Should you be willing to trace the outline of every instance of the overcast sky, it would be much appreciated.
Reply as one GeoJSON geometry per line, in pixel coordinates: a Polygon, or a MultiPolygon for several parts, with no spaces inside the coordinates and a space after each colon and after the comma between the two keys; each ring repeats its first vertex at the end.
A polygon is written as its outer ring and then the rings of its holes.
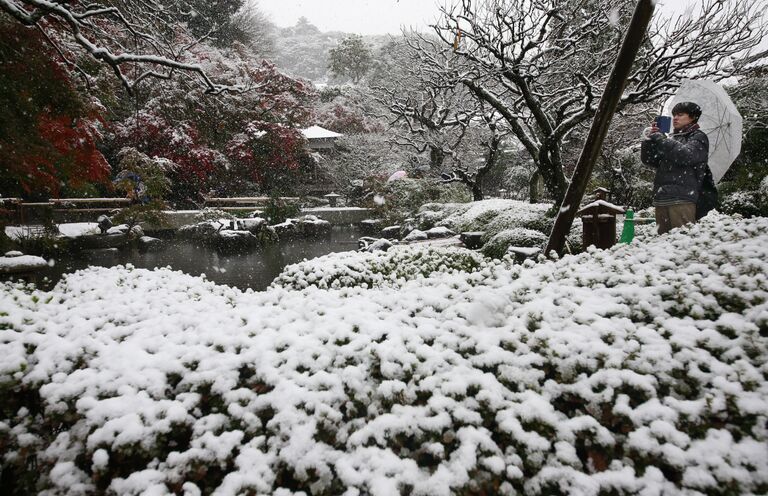
{"type": "Polygon", "coordinates": [[[438,13],[438,8],[435,0],[362,0],[256,0],[259,6],[280,28],[294,25],[299,17],[303,16],[322,31],[339,31],[362,34],[399,34],[401,25],[422,30],[435,19],[438,13]]]}
{"type": "MultiPolygon", "coordinates": [[[[438,14],[438,4],[443,4],[442,0],[287,0],[256,0],[260,8],[280,27],[294,26],[299,17],[303,16],[322,31],[339,31],[362,34],[399,34],[401,25],[424,30],[429,23],[433,22],[438,14]]],[[[662,15],[668,15],[672,12],[682,10],[682,6],[698,0],[660,0],[658,8],[662,15]]]]}

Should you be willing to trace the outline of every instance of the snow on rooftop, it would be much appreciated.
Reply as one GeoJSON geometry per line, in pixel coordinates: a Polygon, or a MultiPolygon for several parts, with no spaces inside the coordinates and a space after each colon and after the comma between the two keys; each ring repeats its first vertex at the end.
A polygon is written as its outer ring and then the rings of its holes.
{"type": "Polygon", "coordinates": [[[604,207],[609,209],[618,213],[624,213],[625,209],[612,203],[605,200],[600,199],[591,202],[580,209],[579,212],[583,212],[588,209],[596,207],[604,207]]]}
{"type": "Polygon", "coordinates": [[[328,130],[317,125],[312,126],[301,130],[301,134],[302,133],[306,139],[314,139],[337,138],[344,135],[328,130]]]}

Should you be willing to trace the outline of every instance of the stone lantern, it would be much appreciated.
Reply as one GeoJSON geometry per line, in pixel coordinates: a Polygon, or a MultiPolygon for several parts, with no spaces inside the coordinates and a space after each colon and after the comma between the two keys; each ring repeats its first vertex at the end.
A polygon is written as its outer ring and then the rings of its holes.
{"type": "Polygon", "coordinates": [[[329,205],[331,207],[336,207],[338,198],[342,196],[333,192],[325,195],[323,196],[328,199],[329,205]]]}
{"type": "Polygon", "coordinates": [[[615,205],[607,201],[607,197],[610,192],[604,188],[599,188],[594,191],[595,200],[582,208],[576,214],[581,216],[583,227],[583,246],[586,247],[593,245],[601,249],[606,249],[612,247],[616,242],[616,216],[625,212],[624,208],[615,205]]]}

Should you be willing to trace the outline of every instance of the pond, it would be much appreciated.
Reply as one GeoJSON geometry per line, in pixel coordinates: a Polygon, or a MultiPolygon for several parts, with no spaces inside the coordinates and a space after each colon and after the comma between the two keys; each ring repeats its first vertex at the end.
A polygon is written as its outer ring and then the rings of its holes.
{"type": "Polygon", "coordinates": [[[354,250],[358,248],[357,241],[363,234],[358,227],[351,226],[334,226],[329,235],[317,238],[300,238],[281,240],[278,244],[246,253],[224,254],[212,248],[197,245],[190,241],[173,238],[166,239],[163,250],[152,252],[141,252],[135,248],[104,250],[92,250],[57,256],[53,265],[36,272],[32,280],[42,289],[50,289],[66,274],[92,266],[111,266],[131,264],[139,268],[169,267],[194,276],[205,274],[207,279],[219,284],[229,285],[243,289],[264,290],[282,270],[287,265],[335,252],[354,250]]]}

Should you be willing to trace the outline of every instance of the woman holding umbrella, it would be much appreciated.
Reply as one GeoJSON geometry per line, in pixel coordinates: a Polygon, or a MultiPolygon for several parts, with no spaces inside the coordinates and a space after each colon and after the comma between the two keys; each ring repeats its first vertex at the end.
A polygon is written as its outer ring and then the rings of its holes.
{"type": "Polygon", "coordinates": [[[641,149],[641,159],[643,163],[656,169],[654,184],[654,203],[656,220],[659,234],[663,234],[674,228],[694,222],[707,212],[697,214],[697,206],[705,186],[707,190],[706,196],[716,191],[708,163],[709,149],[709,141],[707,135],[699,129],[698,121],[702,114],[701,108],[694,102],[680,102],[672,108],[673,117],[672,126],[674,130],[670,137],[660,131],[654,121],[647,139],[643,141],[641,149]]]}

